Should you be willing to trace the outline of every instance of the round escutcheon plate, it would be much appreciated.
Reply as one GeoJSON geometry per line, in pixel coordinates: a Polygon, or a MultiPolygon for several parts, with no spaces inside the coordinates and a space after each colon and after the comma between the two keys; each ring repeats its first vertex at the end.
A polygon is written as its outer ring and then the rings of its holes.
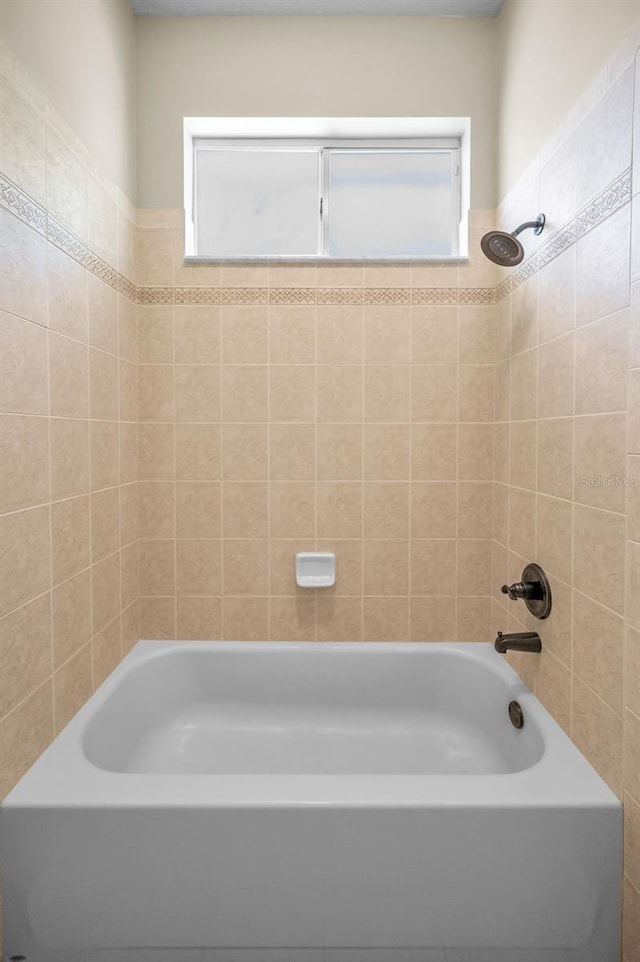
{"type": "Polygon", "coordinates": [[[522,574],[522,581],[525,583],[532,583],[536,585],[536,591],[533,597],[525,598],[525,603],[529,611],[538,619],[544,619],[548,617],[551,611],[552,603],[552,598],[550,585],[547,577],[543,569],[538,565],[534,563],[529,563],[524,568],[522,574]]]}
{"type": "Polygon", "coordinates": [[[522,729],[524,725],[524,716],[520,704],[516,701],[511,701],[508,706],[508,712],[511,723],[517,729],[522,729]]]}

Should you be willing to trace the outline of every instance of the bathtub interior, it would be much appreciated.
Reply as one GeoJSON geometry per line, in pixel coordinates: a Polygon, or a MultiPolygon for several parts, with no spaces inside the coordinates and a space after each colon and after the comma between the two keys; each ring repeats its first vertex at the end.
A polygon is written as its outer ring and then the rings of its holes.
{"type": "Polygon", "coordinates": [[[462,651],[444,646],[426,651],[409,646],[401,657],[388,651],[349,647],[281,646],[267,651],[242,643],[182,652],[174,646],[138,663],[122,677],[92,717],[83,736],[83,752],[93,765],[111,772],[157,774],[383,775],[442,774],[509,774],[533,767],[544,754],[544,740],[533,718],[519,731],[509,721],[507,708],[511,695],[504,678],[487,664],[462,651]]]}

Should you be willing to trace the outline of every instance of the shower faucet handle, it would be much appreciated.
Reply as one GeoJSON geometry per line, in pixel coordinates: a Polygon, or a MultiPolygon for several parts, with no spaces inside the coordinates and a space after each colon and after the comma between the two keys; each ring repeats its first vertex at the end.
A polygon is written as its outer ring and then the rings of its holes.
{"type": "Polygon", "coordinates": [[[511,585],[504,584],[501,588],[501,592],[508,595],[511,600],[528,599],[537,599],[541,597],[540,588],[539,583],[533,582],[518,582],[511,585]]]}

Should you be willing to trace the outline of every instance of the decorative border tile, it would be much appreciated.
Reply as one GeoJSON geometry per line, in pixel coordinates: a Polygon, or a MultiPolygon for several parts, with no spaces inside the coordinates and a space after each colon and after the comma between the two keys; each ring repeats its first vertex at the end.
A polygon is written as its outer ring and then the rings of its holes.
{"type": "Polygon", "coordinates": [[[118,280],[116,288],[119,294],[124,296],[133,302],[137,302],[138,298],[138,288],[122,274],[118,274],[118,280]]]}
{"type": "Polygon", "coordinates": [[[172,305],[174,302],[174,292],[173,288],[155,288],[137,288],[136,295],[136,299],[137,303],[142,305],[165,304],[172,305]]]}
{"type": "Polygon", "coordinates": [[[576,217],[556,233],[527,260],[495,288],[289,288],[139,287],[98,255],[86,244],[9,179],[0,173],[0,206],[27,224],[109,286],[132,301],[142,305],[159,304],[203,305],[210,304],[266,304],[406,305],[465,305],[498,303],[599,224],[632,200],[632,170],[630,166],[599,195],[577,213],[576,217]]]}
{"type": "Polygon", "coordinates": [[[354,305],[359,306],[364,303],[362,288],[323,288],[317,288],[317,303],[320,305],[330,305],[334,304],[341,305],[354,305]]]}
{"type": "Polygon", "coordinates": [[[46,236],[48,241],[65,253],[95,276],[114,289],[118,291],[120,279],[124,277],[113,267],[94,252],[72,232],[52,216],[47,215],[47,229],[46,236]]]}
{"type": "MultiPolygon", "coordinates": [[[[89,250],[82,250],[81,255],[81,263],[90,272],[115,289],[118,289],[119,279],[124,276],[118,273],[118,271],[97,255],[89,250]]],[[[135,285],[130,286],[135,289],[135,285]]]]}
{"type": "Polygon", "coordinates": [[[632,196],[632,166],[628,169],[588,205],[579,212],[576,217],[576,237],[578,238],[596,226],[631,200],[632,196]]]}
{"type": "Polygon", "coordinates": [[[316,288],[273,288],[269,290],[269,304],[292,305],[307,305],[316,303],[316,288]]]}
{"type": "Polygon", "coordinates": [[[461,288],[459,291],[459,303],[462,305],[493,305],[496,301],[495,292],[495,288],[461,288]]]}
{"type": "Polygon", "coordinates": [[[411,303],[411,288],[364,288],[363,293],[364,305],[403,305],[411,303]]]}
{"type": "Polygon", "coordinates": [[[84,266],[91,254],[89,248],[72,232],[62,224],[50,215],[47,215],[47,228],[46,233],[47,239],[59,249],[77,262],[84,266]]]}
{"type": "Polygon", "coordinates": [[[574,244],[583,236],[632,200],[632,170],[630,166],[600,194],[578,212],[575,218],[555,234],[505,280],[495,288],[495,298],[496,304],[554,259],[574,244]]]}
{"type": "Polygon", "coordinates": [[[269,292],[268,288],[253,287],[247,288],[235,287],[219,289],[220,303],[230,305],[238,304],[257,305],[265,305],[269,303],[269,292]]]}
{"type": "Polygon", "coordinates": [[[459,303],[459,296],[461,292],[456,288],[414,288],[411,292],[411,303],[417,305],[455,305],[459,303]]]}
{"type": "Polygon", "coordinates": [[[233,305],[333,305],[354,306],[367,305],[374,306],[423,305],[494,304],[495,292],[490,288],[387,288],[377,289],[355,288],[266,288],[244,287],[222,288],[191,288],[142,287],[137,289],[135,298],[139,304],[160,304],[203,305],[210,304],[233,305]]]}
{"type": "Polygon", "coordinates": [[[46,235],[46,221],[47,217],[45,209],[41,206],[4,175],[0,174],[0,205],[26,223],[42,235],[46,235]]]}
{"type": "Polygon", "coordinates": [[[220,303],[220,288],[180,288],[178,287],[174,289],[174,303],[178,305],[207,305],[220,303]]]}

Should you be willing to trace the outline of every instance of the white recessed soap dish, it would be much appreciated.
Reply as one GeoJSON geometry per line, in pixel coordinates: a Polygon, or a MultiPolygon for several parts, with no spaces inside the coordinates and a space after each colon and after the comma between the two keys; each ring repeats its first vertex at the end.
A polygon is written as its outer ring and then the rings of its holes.
{"type": "Polygon", "coordinates": [[[296,556],[296,582],[298,586],[313,588],[330,587],[335,584],[335,553],[329,552],[298,552],[296,556]]]}

